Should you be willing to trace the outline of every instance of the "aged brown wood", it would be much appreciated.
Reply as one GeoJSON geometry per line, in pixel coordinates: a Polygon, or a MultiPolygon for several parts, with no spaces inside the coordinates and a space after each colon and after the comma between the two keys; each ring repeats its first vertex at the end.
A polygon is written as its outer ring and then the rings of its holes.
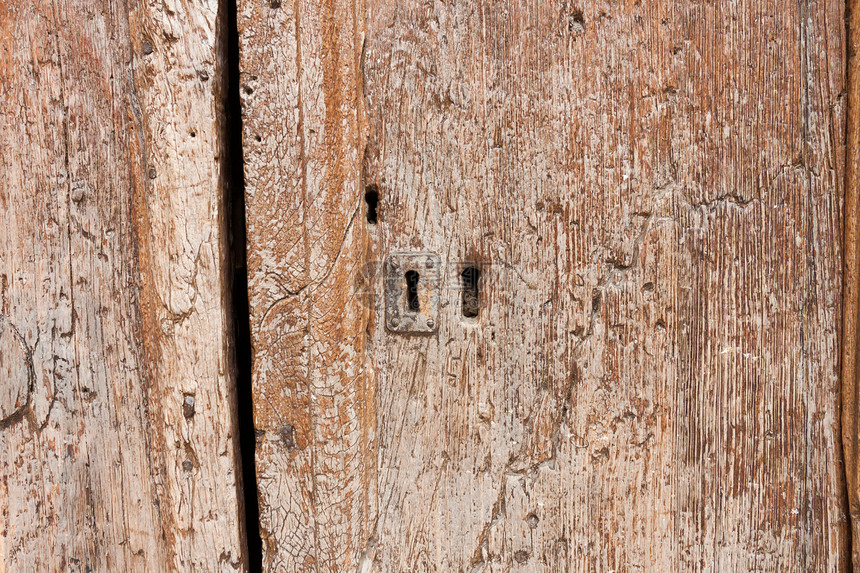
{"type": "Polygon", "coordinates": [[[0,4],[0,397],[0,571],[244,571],[245,554],[236,459],[234,389],[227,293],[223,161],[223,15],[215,1],[187,3],[13,0],[0,4]]]}
{"type": "Polygon", "coordinates": [[[845,40],[843,3],[749,2],[392,2],[274,2],[240,2],[251,304],[261,513],[266,570],[289,571],[841,571],[850,567],[848,510],[840,444],[838,327],[842,279],[841,220],[845,170],[845,40]],[[363,272],[394,251],[437,252],[447,267],[438,335],[394,335],[384,328],[380,276],[363,272]],[[480,268],[478,317],[464,317],[461,273],[466,265],[480,268]],[[363,215],[364,186],[379,193],[378,223],[370,224],[363,215]]]}
{"type": "Polygon", "coordinates": [[[361,152],[364,148],[360,66],[364,17],[361,5],[348,0],[280,2],[239,2],[239,22],[248,244],[248,276],[253,344],[254,412],[257,435],[257,475],[265,570],[350,571],[371,531],[376,509],[370,506],[376,460],[373,439],[375,406],[372,370],[366,347],[370,313],[359,294],[362,289],[362,263],[367,259],[368,235],[362,211],[361,152]]]}
{"type": "Polygon", "coordinates": [[[844,271],[843,304],[842,357],[842,425],[845,463],[852,530],[852,551],[854,571],[860,571],[860,466],[857,461],[860,450],[860,426],[860,397],[857,386],[860,376],[858,357],[860,350],[858,335],[860,328],[860,254],[860,150],[860,78],[858,74],[858,53],[860,38],[860,6],[853,0],[847,3],[848,43],[847,88],[846,182],[844,208],[844,271]]]}
{"type": "Polygon", "coordinates": [[[842,137],[842,6],[835,2],[806,7],[782,2],[738,4],[658,3],[606,6],[598,3],[425,6],[411,9],[380,2],[369,8],[367,59],[370,158],[366,179],[381,191],[379,252],[414,245],[446,254],[450,261],[475,259],[488,265],[483,315],[474,329],[462,323],[453,304],[437,340],[390,338],[380,329],[375,339],[379,369],[380,517],[376,534],[382,568],[408,570],[509,569],[566,570],[704,569],[709,570],[833,570],[847,565],[847,542],[837,415],[837,338],[842,137]]]}

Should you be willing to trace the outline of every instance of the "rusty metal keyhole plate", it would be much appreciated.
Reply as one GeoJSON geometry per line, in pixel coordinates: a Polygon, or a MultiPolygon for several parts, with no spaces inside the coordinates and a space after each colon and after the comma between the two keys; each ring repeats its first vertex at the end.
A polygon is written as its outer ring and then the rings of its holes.
{"type": "Polygon", "coordinates": [[[439,257],[432,253],[394,253],[385,260],[384,278],[386,325],[390,331],[398,333],[432,333],[437,330],[441,279],[441,266],[439,257]]]}

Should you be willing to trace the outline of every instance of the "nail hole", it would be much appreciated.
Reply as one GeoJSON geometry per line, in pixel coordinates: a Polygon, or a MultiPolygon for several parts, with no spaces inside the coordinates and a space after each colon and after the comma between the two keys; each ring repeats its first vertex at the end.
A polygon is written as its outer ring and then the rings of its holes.
{"type": "Polygon", "coordinates": [[[193,395],[187,394],[184,397],[182,406],[183,414],[186,419],[189,419],[193,417],[195,413],[195,399],[193,395]]]}
{"type": "Polygon", "coordinates": [[[416,312],[420,311],[420,305],[418,295],[418,282],[420,277],[419,273],[413,270],[405,272],[405,277],[407,284],[407,299],[408,309],[411,311],[416,312]]]}
{"type": "Polygon", "coordinates": [[[377,208],[379,196],[378,188],[374,185],[371,185],[365,188],[365,199],[367,206],[367,221],[371,224],[377,224],[378,218],[377,208]]]}
{"type": "Polygon", "coordinates": [[[592,314],[595,314],[599,312],[602,300],[602,295],[601,291],[596,288],[592,290],[592,314]]]}
{"type": "Polygon", "coordinates": [[[291,425],[287,424],[281,426],[280,434],[282,445],[286,447],[288,451],[293,451],[296,449],[295,434],[295,427],[291,425]]]}
{"type": "Polygon", "coordinates": [[[463,285],[462,310],[463,317],[473,318],[478,316],[480,304],[479,293],[479,288],[480,270],[475,267],[467,267],[461,273],[461,277],[463,285]]]}
{"type": "Polygon", "coordinates": [[[584,32],[585,19],[582,10],[577,8],[572,11],[568,16],[568,20],[567,22],[569,31],[578,34],[580,34],[584,32]]]}
{"type": "Polygon", "coordinates": [[[514,553],[514,558],[518,563],[522,564],[526,562],[530,559],[530,552],[523,550],[519,550],[514,553]]]}

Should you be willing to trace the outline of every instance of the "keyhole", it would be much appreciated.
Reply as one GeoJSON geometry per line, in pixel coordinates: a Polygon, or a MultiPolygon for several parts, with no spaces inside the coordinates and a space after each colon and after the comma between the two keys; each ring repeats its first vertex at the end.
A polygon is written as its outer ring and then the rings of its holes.
{"type": "Polygon", "coordinates": [[[418,312],[420,309],[420,305],[418,295],[418,282],[420,277],[419,273],[413,270],[405,272],[405,277],[407,285],[407,302],[409,311],[418,312]]]}
{"type": "Polygon", "coordinates": [[[379,195],[378,188],[374,185],[366,187],[365,194],[365,199],[367,206],[367,210],[366,215],[368,223],[373,224],[377,224],[378,218],[377,208],[379,199],[379,195]]]}
{"type": "Polygon", "coordinates": [[[462,312],[464,317],[473,318],[478,316],[480,305],[479,285],[480,271],[477,267],[467,267],[462,271],[461,276],[463,285],[462,312]]]}

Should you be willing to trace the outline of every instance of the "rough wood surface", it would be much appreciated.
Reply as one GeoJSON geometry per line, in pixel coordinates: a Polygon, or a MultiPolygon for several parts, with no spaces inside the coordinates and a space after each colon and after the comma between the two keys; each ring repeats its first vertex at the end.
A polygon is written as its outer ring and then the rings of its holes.
{"type": "Polygon", "coordinates": [[[248,276],[253,346],[254,412],[257,435],[257,473],[264,566],[269,571],[351,571],[368,535],[375,512],[369,505],[376,460],[371,445],[375,421],[371,369],[367,364],[366,346],[369,310],[357,294],[362,291],[362,263],[366,257],[367,237],[361,180],[362,120],[359,70],[364,16],[359,5],[348,0],[271,2],[240,2],[238,17],[240,40],[248,247],[248,276]]]}
{"type": "Polygon", "coordinates": [[[843,16],[841,3],[772,3],[596,3],[427,4],[408,8],[394,2],[375,2],[369,8],[366,76],[370,150],[366,181],[379,187],[382,199],[377,253],[416,247],[442,253],[449,262],[475,260],[485,265],[482,315],[475,326],[460,319],[454,297],[435,339],[395,338],[378,329],[374,341],[379,376],[379,518],[375,537],[381,570],[611,570],[816,571],[844,569],[849,557],[838,421],[837,328],[841,262],[839,246],[843,164],[843,16]]]}
{"type": "Polygon", "coordinates": [[[860,233],[860,58],[860,2],[850,0],[847,4],[847,39],[848,45],[847,88],[846,181],[844,208],[844,266],[842,356],[842,423],[844,455],[852,530],[852,558],[854,570],[860,572],[860,462],[860,394],[857,387],[860,382],[860,337],[860,233]]]}
{"type": "Polygon", "coordinates": [[[217,1],[192,3],[19,0],[0,2],[0,295],[0,555],[0,571],[232,571],[244,569],[244,541],[237,485],[233,381],[223,218],[221,74],[224,58],[217,1]]]}
{"type": "Polygon", "coordinates": [[[516,571],[843,571],[850,565],[849,528],[839,424],[839,342],[842,212],[845,166],[845,37],[843,3],[751,2],[404,2],[369,0],[366,5],[240,1],[250,281],[261,514],[267,571],[491,572],[516,571]],[[439,332],[430,337],[393,334],[384,329],[380,275],[361,271],[396,251],[433,251],[446,264],[439,332]],[[479,316],[462,316],[460,271],[469,263],[481,268],[479,316]],[[379,190],[378,224],[365,221],[360,183],[379,190]],[[364,311],[363,278],[373,295],[364,311]]]}

